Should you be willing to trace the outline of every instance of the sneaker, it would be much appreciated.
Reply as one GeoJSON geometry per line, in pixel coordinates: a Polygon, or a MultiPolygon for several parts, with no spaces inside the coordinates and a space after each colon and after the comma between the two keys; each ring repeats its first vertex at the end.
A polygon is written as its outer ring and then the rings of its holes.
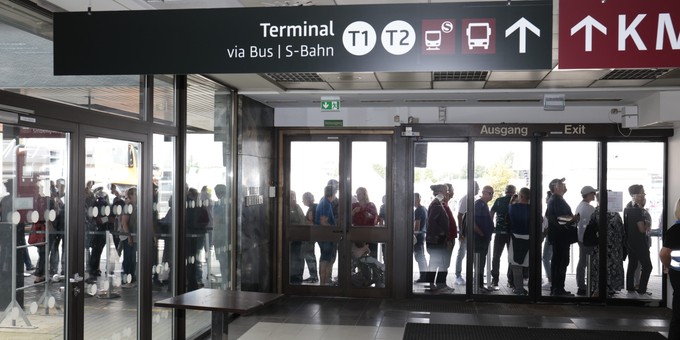
{"type": "Polygon", "coordinates": [[[460,276],[456,278],[454,283],[456,284],[454,285],[458,285],[462,286],[466,284],[465,280],[461,277],[460,276]]]}
{"type": "Polygon", "coordinates": [[[526,289],[522,288],[523,289],[515,289],[513,290],[513,294],[517,295],[524,296],[528,295],[528,291],[526,289]]]}
{"type": "Polygon", "coordinates": [[[563,290],[559,291],[556,291],[552,293],[552,296],[561,296],[572,297],[575,295],[571,293],[571,292],[563,290]]]}
{"type": "Polygon", "coordinates": [[[637,291],[637,292],[640,296],[641,297],[648,297],[652,295],[652,292],[647,291],[643,292],[637,291]]]}
{"type": "Polygon", "coordinates": [[[576,295],[581,296],[586,296],[587,294],[586,289],[582,288],[579,288],[577,291],[576,295]]]}
{"type": "Polygon", "coordinates": [[[428,282],[427,279],[424,278],[420,278],[416,280],[413,282],[417,284],[420,283],[426,283],[428,282]]]}
{"type": "Polygon", "coordinates": [[[309,277],[309,278],[303,280],[302,282],[307,283],[316,283],[318,282],[318,278],[313,277],[309,277]]]}
{"type": "Polygon", "coordinates": [[[494,291],[499,291],[500,289],[497,283],[493,283],[489,288],[494,291]]]}
{"type": "Polygon", "coordinates": [[[543,283],[542,288],[544,290],[551,290],[552,285],[551,282],[548,282],[544,284],[543,283]]]}

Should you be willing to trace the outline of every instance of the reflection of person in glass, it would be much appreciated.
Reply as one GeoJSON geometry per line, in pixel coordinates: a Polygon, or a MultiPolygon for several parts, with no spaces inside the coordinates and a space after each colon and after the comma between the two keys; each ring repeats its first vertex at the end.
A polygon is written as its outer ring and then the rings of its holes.
{"type": "Polygon", "coordinates": [[[414,193],[414,205],[415,209],[414,214],[414,220],[413,231],[416,241],[413,248],[414,257],[418,265],[420,274],[418,280],[417,278],[416,283],[423,283],[428,282],[427,279],[428,264],[425,255],[425,235],[427,231],[427,209],[421,205],[421,195],[418,193],[414,193]]]}
{"type": "Polygon", "coordinates": [[[206,206],[199,203],[199,194],[198,190],[194,188],[190,188],[187,193],[187,207],[185,216],[187,229],[187,244],[186,248],[187,260],[186,270],[187,288],[190,291],[195,290],[202,287],[202,283],[198,281],[197,275],[199,263],[199,258],[200,252],[203,247],[205,236],[209,222],[209,214],[206,206]]]}
{"type": "Polygon", "coordinates": [[[651,227],[651,216],[644,208],[646,194],[643,185],[635,184],[629,187],[629,193],[632,199],[627,205],[624,211],[624,223],[627,234],[627,242],[629,255],[628,264],[626,275],[626,288],[630,294],[637,293],[641,295],[652,295],[647,290],[647,286],[652,268],[652,264],[650,258],[650,253],[648,245],[647,234],[651,227]],[[639,262],[642,268],[639,286],[637,290],[634,284],[635,270],[639,262]]]}
{"type": "Polygon", "coordinates": [[[136,282],[136,257],[137,217],[137,189],[133,187],[127,190],[126,195],[128,211],[125,212],[121,217],[121,222],[122,232],[126,234],[127,238],[123,244],[123,274],[126,276],[131,274],[131,280],[127,283],[130,285],[136,282]]]}
{"type": "MultiPolygon", "coordinates": [[[[302,251],[301,247],[302,241],[291,241],[290,246],[289,258],[290,264],[289,268],[290,284],[298,284],[302,283],[304,268],[304,260],[302,256],[302,251]]],[[[290,213],[289,218],[292,226],[305,224],[305,216],[296,199],[296,191],[290,191],[290,200],[289,205],[290,213]]]]}
{"type": "MultiPolygon", "coordinates": [[[[335,227],[336,223],[335,216],[333,212],[333,202],[335,198],[335,190],[332,185],[327,185],[324,190],[324,196],[319,202],[317,206],[314,221],[314,225],[335,227]]],[[[332,270],[336,257],[336,244],[332,241],[318,241],[321,253],[319,264],[320,285],[329,285],[331,282],[332,270]]]]}
{"type": "Polygon", "coordinates": [[[226,289],[226,283],[229,277],[229,270],[228,235],[227,210],[226,187],[224,184],[217,184],[214,189],[217,199],[212,208],[213,228],[213,243],[216,257],[219,262],[223,288],[226,289]]]}
{"type": "MultiPolygon", "coordinates": [[[[315,242],[311,241],[303,241],[302,246],[302,255],[307,265],[310,276],[302,281],[306,283],[317,283],[319,280],[318,276],[317,263],[315,252],[315,242]]],[[[308,207],[305,217],[305,223],[309,225],[314,224],[314,218],[317,204],[315,203],[313,194],[309,192],[305,192],[302,197],[304,206],[308,207]]]]}

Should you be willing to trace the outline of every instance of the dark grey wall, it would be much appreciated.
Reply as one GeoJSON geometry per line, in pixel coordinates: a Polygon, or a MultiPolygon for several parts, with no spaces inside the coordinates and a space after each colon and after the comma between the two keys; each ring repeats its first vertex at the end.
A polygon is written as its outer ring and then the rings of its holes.
{"type": "Polygon", "coordinates": [[[239,242],[237,246],[238,265],[237,269],[238,281],[241,289],[249,291],[271,292],[275,288],[273,254],[276,248],[276,242],[274,222],[275,210],[274,200],[268,197],[268,188],[274,181],[275,170],[274,149],[274,110],[258,102],[243,96],[238,96],[238,178],[238,218],[237,225],[239,242]],[[248,202],[248,195],[251,199],[260,200],[259,202],[248,202]]]}

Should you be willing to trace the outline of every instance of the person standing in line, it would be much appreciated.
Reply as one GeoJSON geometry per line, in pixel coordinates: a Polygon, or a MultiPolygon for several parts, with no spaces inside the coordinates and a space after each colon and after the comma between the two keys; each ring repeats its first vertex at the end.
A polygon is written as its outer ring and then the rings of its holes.
{"type": "Polygon", "coordinates": [[[584,186],[581,190],[582,200],[576,208],[575,213],[581,217],[577,225],[578,229],[579,261],[578,259],[576,274],[577,288],[577,295],[582,296],[587,295],[587,286],[585,280],[585,273],[587,265],[587,255],[593,253],[593,247],[584,245],[583,238],[585,230],[595,209],[591,204],[595,199],[597,190],[590,186],[584,186]]]}
{"type": "MultiPolygon", "coordinates": [[[[507,215],[511,199],[516,192],[516,187],[513,185],[507,185],[505,189],[505,195],[496,199],[490,211],[492,221],[495,216],[495,232],[493,249],[492,266],[491,270],[492,280],[491,287],[495,290],[499,290],[498,284],[499,282],[499,271],[500,261],[504,248],[509,247],[510,235],[508,232],[508,222],[507,215]]],[[[513,276],[509,270],[507,275],[508,279],[507,286],[514,289],[513,283],[511,277],[513,276]]]]}
{"type": "MultiPolygon", "coordinates": [[[[542,285],[542,289],[550,290],[552,285],[551,274],[552,245],[547,238],[548,228],[548,220],[546,216],[547,212],[547,208],[542,218],[541,233],[543,240],[544,240],[543,245],[542,261],[544,269],[545,274],[548,282],[542,285]]],[[[549,200],[552,195],[552,191],[547,191],[545,200],[546,206],[549,200]]]]}
{"type": "Polygon", "coordinates": [[[434,197],[428,209],[428,217],[427,221],[428,229],[426,236],[427,251],[430,256],[429,270],[427,277],[430,287],[430,292],[436,292],[444,286],[437,286],[437,275],[441,276],[445,270],[444,263],[446,248],[446,239],[448,238],[449,226],[448,227],[449,220],[445,209],[443,203],[447,196],[447,189],[446,185],[440,184],[435,184],[430,187],[433,192],[434,197]]]}
{"type": "Polygon", "coordinates": [[[513,293],[517,295],[527,295],[528,293],[524,287],[523,276],[523,272],[529,265],[529,257],[530,213],[530,200],[531,190],[525,187],[520,189],[518,199],[516,203],[509,206],[508,212],[509,224],[509,231],[511,238],[508,251],[508,255],[513,281],[514,288],[513,293]]]}
{"type": "MultiPolygon", "coordinates": [[[[459,247],[456,259],[455,276],[456,276],[455,283],[457,285],[465,285],[465,281],[462,277],[462,272],[463,260],[466,254],[467,249],[467,245],[466,236],[464,232],[465,228],[464,216],[467,211],[468,201],[468,194],[466,193],[459,201],[458,215],[457,216],[459,228],[459,247]]],[[[474,193],[472,194],[473,198],[479,193],[479,186],[476,180],[474,183],[474,193]]]]}
{"type": "MultiPolygon", "coordinates": [[[[305,283],[317,283],[319,282],[317,267],[317,261],[315,253],[315,241],[303,241],[302,246],[302,254],[307,266],[310,276],[302,281],[305,283]]],[[[308,207],[305,217],[305,223],[309,225],[314,224],[314,218],[317,204],[314,202],[315,198],[311,192],[305,192],[302,197],[304,205],[308,207]]]]}
{"type": "MultiPolygon", "coordinates": [[[[324,196],[319,202],[317,206],[314,218],[314,225],[321,226],[335,227],[336,223],[335,216],[333,212],[333,202],[335,198],[335,190],[332,185],[327,185],[324,190],[324,196]]],[[[335,261],[337,248],[335,242],[331,241],[318,241],[321,253],[319,263],[320,286],[330,285],[332,280],[332,273],[333,265],[335,261]]]]}
{"type": "Polygon", "coordinates": [[[414,208],[415,206],[414,217],[413,231],[416,242],[413,249],[414,257],[418,265],[420,274],[418,280],[417,278],[416,283],[423,283],[428,282],[427,279],[428,266],[425,254],[425,234],[427,231],[427,209],[421,205],[421,195],[418,193],[414,193],[414,208]]]}
{"type": "Polygon", "coordinates": [[[445,289],[449,293],[453,293],[453,289],[447,285],[447,281],[448,269],[450,265],[456,237],[458,233],[456,222],[453,214],[448,203],[454,195],[454,190],[452,184],[448,183],[445,183],[447,190],[447,194],[443,202],[443,206],[447,214],[449,230],[446,242],[446,246],[443,263],[443,270],[437,278],[437,285],[440,290],[445,289]]]}
{"type": "Polygon", "coordinates": [[[680,267],[677,261],[672,261],[673,258],[677,259],[680,255],[680,199],[677,199],[674,211],[675,222],[663,235],[663,246],[659,253],[659,257],[663,265],[665,271],[668,275],[673,290],[672,315],[669,325],[668,340],[680,340],[680,267]]]}
{"type": "Polygon", "coordinates": [[[491,241],[491,236],[493,232],[493,221],[489,210],[488,203],[493,197],[494,192],[492,186],[484,186],[482,189],[482,194],[480,198],[475,201],[474,210],[474,242],[475,252],[477,256],[477,262],[475,264],[477,279],[477,285],[482,292],[488,292],[490,289],[484,286],[484,269],[488,252],[489,245],[491,241]]]}
{"type": "MultiPolygon", "coordinates": [[[[289,256],[290,254],[289,281],[292,284],[301,284],[304,270],[304,260],[302,254],[302,241],[292,241],[290,244],[289,256]]],[[[291,225],[300,225],[305,224],[305,216],[301,208],[297,202],[296,192],[291,190],[290,193],[289,207],[290,211],[289,220],[291,225]]]]}
{"type": "MultiPolygon", "coordinates": [[[[353,226],[357,226],[372,227],[376,226],[378,219],[378,211],[374,203],[370,201],[366,187],[359,187],[356,191],[357,202],[351,204],[351,212],[352,216],[351,220],[353,226]]],[[[378,253],[378,243],[369,243],[368,247],[370,250],[370,256],[377,259],[378,253]]],[[[362,247],[365,245],[361,244],[356,246],[362,247]]]]}
{"type": "Polygon", "coordinates": [[[642,296],[651,295],[651,292],[647,292],[647,286],[652,269],[652,265],[650,257],[650,253],[647,241],[647,233],[651,226],[651,217],[648,212],[644,209],[645,198],[646,194],[643,186],[639,184],[634,184],[629,187],[629,193],[632,199],[627,205],[624,210],[624,224],[626,228],[628,252],[629,255],[626,276],[626,288],[629,294],[637,293],[642,296]],[[636,290],[634,283],[635,271],[638,261],[642,267],[639,286],[636,290]]]}
{"type": "Polygon", "coordinates": [[[546,216],[549,224],[548,231],[548,238],[553,247],[553,253],[551,261],[551,274],[552,280],[551,295],[556,296],[575,296],[570,292],[565,290],[566,271],[569,264],[569,253],[571,242],[568,227],[579,221],[579,215],[572,214],[572,210],[562,196],[568,191],[564,182],[566,178],[556,179],[551,181],[549,185],[552,195],[548,203],[546,216]]]}

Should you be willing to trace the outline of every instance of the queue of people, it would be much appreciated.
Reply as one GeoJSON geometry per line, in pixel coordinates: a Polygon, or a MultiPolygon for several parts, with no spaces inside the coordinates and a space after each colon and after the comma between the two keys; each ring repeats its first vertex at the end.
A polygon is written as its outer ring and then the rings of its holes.
{"type": "MultiPolygon", "coordinates": [[[[548,282],[542,286],[553,296],[599,296],[599,244],[586,229],[593,229],[596,236],[600,223],[600,209],[592,203],[599,199],[598,190],[590,186],[584,186],[580,192],[582,199],[574,212],[564,198],[567,188],[564,177],[550,180],[546,201],[545,215],[536,234],[544,238],[543,259],[544,269],[548,282]],[[576,295],[565,289],[572,244],[578,244],[578,259],[574,259],[576,266],[576,295]]],[[[503,251],[507,248],[507,286],[514,294],[525,295],[529,292],[525,288],[528,278],[528,251],[530,243],[530,205],[531,189],[523,188],[517,193],[515,186],[507,184],[504,194],[491,205],[495,192],[491,186],[484,186],[479,196],[474,201],[473,241],[475,258],[473,262],[476,293],[487,293],[499,290],[501,260],[503,251]],[[485,277],[485,269],[488,255],[492,255],[490,277],[485,277]]],[[[465,254],[466,236],[467,195],[460,199],[457,222],[452,217],[451,209],[447,209],[449,200],[453,197],[453,188],[446,184],[431,185],[432,193],[431,202],[427,208],[422,204],[423,198],[419,192],[414,194],[414,220],[413,225],[414,241],[413,254],[419,273],[413,284],[427,284],[426,292],[439,293],[453,293],[454,289],[448,286],[446,279],[452,253],[451,240],[460,225],[459,242],[459,260],[465,254]]],[[[649,249],[650,245],[651,218],[645,207],[645,193],[643,185],[635,184],[627,189],[631,199],[622,213],[606,212],[607,248],[607,293],[610,296],[626,289],[628,296],[645,298],[653,294],[646,289],[652,268],[649,249]],[[623,265],[627,257],[629,261],[625,277],[623,265]]],[[[464,285],[465,281],[460,274],[460,266],[457,262],[454,285],[464,285]]],[[[475,181],[475,195],[480,188],[475,181]]]]}

